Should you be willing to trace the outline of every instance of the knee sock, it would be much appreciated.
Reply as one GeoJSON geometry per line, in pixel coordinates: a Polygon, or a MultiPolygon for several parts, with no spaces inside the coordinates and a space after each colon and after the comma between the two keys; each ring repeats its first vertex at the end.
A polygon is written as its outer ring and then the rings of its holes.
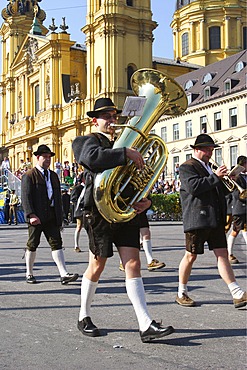
{"type": "Polygon", "coordinates": [[[185,284],[179,283],[178,292],[178,297],[181,298],[182,298],[183,294],[186,294],[186,296],[188,292],[187,288],[187,284],[185,284]]]}
{"type": "Polygon", "coordinates": [[[242,297],[244,293],[237,283],[238,282],[233,282],[229,284],[228,283],[228,287],[231,293],[233,298],[235,299],[239,299],[242,298],[242,297]]]}
{"type": "Polygon", "coordinates": [[[227,240],[227,244],[228,254],[230,255],[234,254],[232,252],[235,240],[235,237],[231,235],[229,235],[227,240]]]}
{"type": "Polygon", "coordinates": [[[80,230],[79,232],[76,228],[74,236],[74,244],[75,242],[74,248],[79,248],[79,242],[80,234],[80,230]]]}
{"type": "Polygon", "coordinates": [[[126,286],[127,294],[134,308],[137,318],[139,326],[140,331],[144,331],[148,329],[152,321],[150,317],[148,312],[146,303],[145,294],[142,278],[138,277],[139,278],[134,278],[126,279],[126,286]]]}
{"type": "Polygon", "coordinates": [[[147,261],[147,264],[150,264],[151,263],[153,258],[152,257],[152,247],[151,240],[144,240],[142,241],[143,247],[143,249],[145,253],[147,261]]]}
{"type": "Polygon", "coordinates": [[[28,275],[33,275],[33,267],[36,256],[36,251],[32,251],[26,250],[25,256],[26,262],[26,275],[28,278],[28,275]]]}
{"type": "Polygon", "coordinates": [[[246,244],[247,244],[247,231],[242,230],[242,234],[246,244]]]}
{"type": "Polygon", "coordinates": [[[52,251],[52,255],[53,259],[57,266],[59,271],[60,276],[63,277],[67,275],[68,273],[65,264],[64,254],[62,249],[58,250],[52,251]]]}
{"type": "Polygon", "coordinates": [[[85,317],[89,316],[90,317],[91,316],[90,311],[91,313],[91,306],[95,293],[98,283],[99,282],[94,282],[88,279],[84,276],[83,275],[81,286],[81,306],[79,316],[79,321],[82,321],[85,317]]]}

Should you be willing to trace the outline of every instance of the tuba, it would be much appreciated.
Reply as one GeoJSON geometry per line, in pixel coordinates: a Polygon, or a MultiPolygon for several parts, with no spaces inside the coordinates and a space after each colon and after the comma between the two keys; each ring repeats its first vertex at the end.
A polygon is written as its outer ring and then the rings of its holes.
{"type": "Polygon", "coordinates": [[[137,216],[132,204],[139,201],[143,198],[147,197],[163,170],[167,162],[168,156],[168,151],[165,143],[159,136],[149,133],[157,121],[163,114],[173,116],[182,114],[187,109],[187,98],[185,93],[181,86],[171,78],[157,70],[149,69],[144,68],[136,71],[132,76],[131,81],[131,85],[135,95],[147,98],[141,118],[136,116],[129,119],[128,123],[123,125],[119,125],[123,130],[114,144],[113,148],[131,147],[137,149],[143,156],[145,165],[143,170],[137,169],[133,161],[129,160],[125,166],[119,166],[113,169],[106,170],[96,175],[94,183],[94,199],[97,207],[102,216],[110,223],[121,222],[127,222],[137,216]]]}

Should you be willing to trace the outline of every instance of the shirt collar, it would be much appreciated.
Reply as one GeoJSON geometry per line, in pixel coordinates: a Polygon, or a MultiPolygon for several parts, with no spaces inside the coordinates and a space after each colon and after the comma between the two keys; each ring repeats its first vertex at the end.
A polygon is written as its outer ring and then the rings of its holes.
{"type": "MultiPolygon", "coordinates": [[[[44,175],[44,168],[43,168],[38,164],[36,164],[36,168],[44,175]]],[[[48,171],[49,173],[49,169],[47,169],[48,171]]]]}

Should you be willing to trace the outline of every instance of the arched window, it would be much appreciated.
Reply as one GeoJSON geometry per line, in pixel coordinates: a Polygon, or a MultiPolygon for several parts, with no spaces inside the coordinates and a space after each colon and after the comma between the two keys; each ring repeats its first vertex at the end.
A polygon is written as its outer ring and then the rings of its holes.
{"type": "Polygon", "coordinates": [[[220,27],[218,26],[214,26],[209,28],[209,49],[213,50],[216,49],[220,49],[221,45],[220,31],[220,27]]]}
{"type": "Polygon", "coordinates": [[[128,90],[132,90],[130,80],[131,82],[131,77],[135,70],[133,66],[129,65],[127,68],[127,88],[128,90]]]}
{"type": "Polygon", "coordinates": [[[182,56],[188,55],[189,51],[189,37],[188,32],[187,32],[183,34],[182,37],[182,56]]]}
{"type": "Polygon", "coordinates": [[[101,92],[102,88],[102,71],[100,67],[98,67],[96,71],[96,94],[99,94],[101,92]]]}

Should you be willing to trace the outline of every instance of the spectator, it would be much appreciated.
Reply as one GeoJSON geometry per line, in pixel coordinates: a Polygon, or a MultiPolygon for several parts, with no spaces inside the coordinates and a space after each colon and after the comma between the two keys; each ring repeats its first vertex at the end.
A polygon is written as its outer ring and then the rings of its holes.
{"type": "Polygon", "coordinates": [[[14,188],[11,192],[10,197],[10,201],[9,206],[10,204],[9,215],[9,224],[10,226],[12,222],[12,218],[14,215],[14,224],[17,225],[17,206],[19,202],[18,196],[16,194],[14,188]]]}
{"type": "Polygon", "coordinates": [[[63,172],[63,177],[65,182],[66,182],[66,178],[69,177],[70,177],[70,170],[69,161],[64,161],[63,172]]]}
{"type": "Polygon", "coordinates": [[[56,158],[56,162],[54,164],[54,172],[58,175],[59,179],[60,181],[61,179],[61,175],[62,163],[58,160],[60,159],[56,158]]]}
{"type": "Polygon", "coordinates": [[[1,164],[1,168],[5,176],[8,176],[8,171],[10,171],[10,163],[8,157],[4,157],[4,159],[1,164]]]}
{"type": "Polygon", "coordinates": [[[6,192],[6,196],[4,200],[4,214],[5,222],[7,223],[9,222],[9,218],[10,202],[10,197],[8,192],[6,192]]]}
{"type": "Polygon", "coordinates": [[[179,163],[176,163],[174,172],[175,174],[175,180],[178,180],[179,178],[179,163]]]}

